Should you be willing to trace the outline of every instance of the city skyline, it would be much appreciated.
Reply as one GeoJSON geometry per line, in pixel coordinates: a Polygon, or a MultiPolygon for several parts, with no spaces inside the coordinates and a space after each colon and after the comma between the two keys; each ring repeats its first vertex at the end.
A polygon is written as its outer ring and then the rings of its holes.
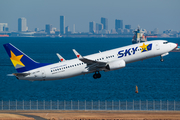
{"type": "Polygon", "coordinates": [[[77,25],[76,26],[76,32],[88,32],[89,30],[88,24],[90,21],[94,21],[97,23],[101,23],[101,17],[108,18],[108,30],[115,29],[115,19],[123,20],[123,25],[131,25],[131,27],[135,29],[139,24],[143,28],[149,31],[159,27],[160,32],[168,29],[179,30],[180,26],[179,22],[180,18],[179,13],[180,9],[179,5],[180,1],[176,0],[168,1],[169,0],[160,1],[162,0],[156,1],[151,1],[135,0],[137,1],[129,0],[125,1],[123,0],[119,1],[119,0],[108,1],[104,0],[98,0],[97,2],[93,1],[87,1],[79,0],[70,2],[61,0],[59,1],[55,0],[49,1],[34,1],[36,0],[26,1],[18,0],[9,2],[8,0],[1,0],[0,9],[1,16],[0,19],[0,23],[7,23],[11,31],[18,31],[17,19],[23,17],[27,18],[27,25],[29,30],[33,30],[36,28],[45,29],[45,24],[50,24],[60,30],[59,16],[63,15],[66,17],[65,21],[65,27],[68,26],[70,27],[70,30],[73,30],[73,24],[77,25]]]}

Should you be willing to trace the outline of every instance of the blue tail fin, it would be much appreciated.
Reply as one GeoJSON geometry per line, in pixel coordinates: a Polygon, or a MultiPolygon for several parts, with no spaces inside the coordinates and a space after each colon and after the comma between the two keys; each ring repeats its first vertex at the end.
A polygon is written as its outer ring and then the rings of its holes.
{"type": "Polygon", "coordinates": [[[31,70],[37,68],[42,67],[50,64],[44,63],[39,63],[35,61],[22,52],[10,43],[8,43],[3,45],[6,51],[9,56],[11,61],[18,73],[19,73],[31,70]]]}

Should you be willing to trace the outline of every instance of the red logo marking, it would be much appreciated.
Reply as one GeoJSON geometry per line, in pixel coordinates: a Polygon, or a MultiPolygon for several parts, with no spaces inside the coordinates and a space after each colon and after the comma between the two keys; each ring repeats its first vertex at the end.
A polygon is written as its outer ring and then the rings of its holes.
{"type": "Polygon", "coordinates": [[[63,61],[63,59],[59,59],[62,61],[63,61]]]}
{"type": "Polygon", "coordinates": [[[77,55],[78,59],[80,56],[81,55],[77,55]]]}

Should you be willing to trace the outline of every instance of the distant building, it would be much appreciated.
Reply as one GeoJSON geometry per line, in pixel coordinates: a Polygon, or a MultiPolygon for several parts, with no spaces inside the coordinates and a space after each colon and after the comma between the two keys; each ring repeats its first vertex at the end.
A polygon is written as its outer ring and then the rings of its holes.
{"type": "Polygon", "coordinates": [[[0,31],[4,31],[4,27],[8,27],[8,23],[0,23],[0,31]]]}
{"type": "Polygon", "coordinates": [[[117,33],[115,29],[111,29],[111,34],[117,34],[117,33]]]}
{"type": "Polygon", "coordinates": [[[125,25],[126,30],[127,29],[131,29],[131,25],[125,25]]]}
{"type": "Polygon", "coordinates": [[[3,27],[3,31],[7,31],[5,32],[9,31],[9,27],[3,27]]]}
{"type": "Polygon", "coordinates": [[[120,29],[118,28],[123,29],[123,20],[120,20],[116,19],[115,22],[115,28],[118,33],[118,29],[120,29]]]}
{"type": "Polygon", "coordinates": [[[60,16],[60,34],[65,34],[65,16],[60,16]]]}
{"type": "Polygon", "coordinates": [[[123,34],[129,34],[130,32],[130,30],[128,29],[124,29],[123,34]]]}
{"type": "Polygon", "coordinates": [[[65,33],[68,34],[70,33],[70,29],[68,25],[65,29],[65,33]]]}
{"type": "Polygon", "coordinates": [[[46,24],[45,29],[45,33],[46,31],[49,35],[52,30],[52,25],[50,24],[46,24]]]}
{"type": "Polygon", "coordinates": [[[35,28],[35,31],[38,32],[39,30],[39,28],[35,28]]]}
{"type": "Polygon", "coordinates": [[[108,19],[106,18],[101,17],[101,23],[103,24],[103,28],[104,30],[108,30],[108,19]]]}
{"type": "Polygon", "coordinates": [[[27,25],[27,21],[26,18],[22,17],[23,18],[19,18],[18,21],[18,31],[21,32],[29,30],[28,29],[27,25]]]}
{"type": "Polygon", "coordinates": [[[52,30],[53,31],[57,31],[57,28],[53,27],[52,30]]]}
{"type": "Polygon", "coordinates": [[[99,33],[99,31],[103,30],[103,24],[101,23],[96,23],[96,32],[99,33]]]}
{"type": "Polygon", "coordinates": [[[91,22],[89,22],[89,32],[94,33],[95,31],[95,22],[93,21],[91,22]]]}
{"type": "Polygon", "coordinates": [[[159,34],[159,29],[157,28],[155,28],[153,32],[155,34],[159,34]]]}
{"type": "Polygon", "coordinates": [[[124,30],[123,32],[123,29],[119,28],[116,32],[119,34],[123,34],[124,30]]]}

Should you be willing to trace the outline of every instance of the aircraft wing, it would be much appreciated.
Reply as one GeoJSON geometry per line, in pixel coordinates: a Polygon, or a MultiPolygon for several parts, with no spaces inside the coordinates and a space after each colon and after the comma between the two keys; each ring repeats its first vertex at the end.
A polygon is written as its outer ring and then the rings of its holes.
{"type": "Polygon", "coordinates": [[[79,60],[81,60],[83,62],[88,64],[88,65],[92,64],[96,64],[94,63],[99,64],[108,64],[105,62],[96,61],[85,58],[81,57],[83,58],[79,58],[79,60]]]}
{"type": "Polygon", "coordinates": [[[87,64],[88,71],[89,69],[90,71],[93,70],[98,70],[100,68],[104,68],[107,64],[107,62],[105,62],[97,61],[82,57],[74,48],[73,51],[79,60],[87,64]]]}

